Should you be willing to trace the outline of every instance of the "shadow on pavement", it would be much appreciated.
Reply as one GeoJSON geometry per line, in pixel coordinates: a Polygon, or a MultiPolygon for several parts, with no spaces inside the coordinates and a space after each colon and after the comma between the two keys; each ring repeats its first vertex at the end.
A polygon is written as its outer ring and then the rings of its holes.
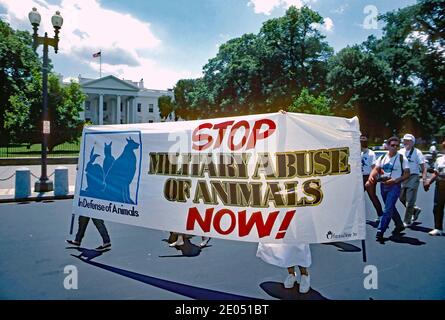
{"type": "Polygon", "coordinates": [[[80,252],[80,255],[71,255],[80,259],[84,259],[88,261],[100,256],[104,253],[108,251],[110,251],[110,249],[99,251],[93,249],[89,249],[80,247],[66,247],[66,249],[75,249],[80,252]]]}
{"type": "Polygon", "coordinates": [[[408,237],[404,236],[405,233],[401,233],[400,235],[392,235],[388,238],[383,238],[383,241],[377,241],[381,244],[384,244],[389,241],[395,242],[396,243],[407,244],[416,246],[425,245],[426,243],[416,238],[408,237]]]}
{"type": "Polygon", "coordinates": [[[311,288],[308,293],[305,294],[299,293],[299,286],[296,282],[294,287],[290,289],[285,289],[283,283],[268,281],[270,282],[264,282],[260,284],[260,287],[269,295],[275,298],[282,300],[328,300],[328,299],[315,290],[311,288]]]}
{"type": "Polygon", "coordinates": [[[402,234],[398,236],[393,235],[389,237],[389,240],[393,242],[399,243],[403,243],[413,245],[418,246],[426,244],[427,243],[423,242],[416,238],[408,237],[407,237],[402,234]]]}
{"type": "Polygon", "coordinates": [[[339,252],[361,252],[361,248],[358,247],[354,245],[343,242],[333,242],[331,243],[323,243],[326,245],[331,245],[337,247],[339,252]]]}
{"type": "Polygon", "coordinates": [[[422,232],[427,233],[433,230],[432,228],[428,228],[420,226],[418,225],[421,223],[416,223],[416,225],[413,225],[409,228],[414,231],[418,231],[422,232]]]}
{"type": "MultiPolygon", "coordinates": [[[[104,264],[92,261],[93,258],[82,258],[82,255],[77,256],[75,255],[71,255],[90,265],[109,271],[134,280],[181,295],[194,299],[203,300],[257,300],[256,298],[248,297],[202,288],[171,281],[165,280],[134,272],[114,267],[104,264]]],[[[96,250],[87,250],[86,253],[88,254],[96,250]]],[[[100,251],[97,256],[101,255],[100,251]]]]}
{"type": "MultiPolygon", "coordinates": [[[[159,256],[160,258],[177,257],[194,257],[199,256],[199,255],[204,248],[210,247],[212,246],[207,245],[203,247],[198,246],[192,243],[189,238],[185,238],[184,241],[184,245],[178,246],[173,247],[181,251],[181,254],[177,255],[169,255],[159,256]]],[[[162,241],[169,243],[169,239],[163,239],[162,241]]]]}

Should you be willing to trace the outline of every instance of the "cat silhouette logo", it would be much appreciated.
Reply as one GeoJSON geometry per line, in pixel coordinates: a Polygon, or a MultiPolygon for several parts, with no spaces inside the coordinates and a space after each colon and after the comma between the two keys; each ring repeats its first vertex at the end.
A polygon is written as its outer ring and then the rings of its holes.
{"type": "Polygon", "coordinates": [[[126,131],[113,133],[107,132],[103,133],[99,132],[85,133],[83,156],[83,171],[80,194],[82,196],[130,204],[137,204],[138,193],[141,167],[141,156],[142,152],[141,135],[139,131],[126,131]]]}

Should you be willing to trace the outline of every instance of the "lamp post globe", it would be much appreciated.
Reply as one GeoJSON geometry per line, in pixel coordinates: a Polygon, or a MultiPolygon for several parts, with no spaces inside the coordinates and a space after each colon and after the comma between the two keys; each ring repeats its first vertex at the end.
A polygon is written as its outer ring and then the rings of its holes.
{"type": "Polygon", "coordinates": [[[33,7],[31,12],[29,12],[28,16],[29,20],[33,26],[37,26],[39,25],[41,21],[41,17],[37,10],[37,8],[33,7]]]}

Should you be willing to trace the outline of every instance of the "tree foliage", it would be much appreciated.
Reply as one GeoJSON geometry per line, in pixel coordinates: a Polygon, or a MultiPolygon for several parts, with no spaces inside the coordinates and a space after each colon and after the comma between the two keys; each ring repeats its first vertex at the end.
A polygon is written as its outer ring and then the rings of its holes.
{"type": "MultiPolygon", "coordinates": [[[[1,90],[0,109],[0,122],[1,144],[13,142],[22,143],[40,143],[42,139],[42,80],[41,71],[42,65],[37,55],[32,49],[32,38],[28,32],[15,31],[7,24],[0,20],[0,86],[1,90]]],[[[51,123],[51,132],[48,143],[50,149],[59,144],[76,140],[81,134],[83,123],[80,119],[80,114],[85,97],[79,84],[72,82],[67,85],[61,84],[57,75],[49,72],[48,83],[48,101],[49,119],[51,123]]]]}

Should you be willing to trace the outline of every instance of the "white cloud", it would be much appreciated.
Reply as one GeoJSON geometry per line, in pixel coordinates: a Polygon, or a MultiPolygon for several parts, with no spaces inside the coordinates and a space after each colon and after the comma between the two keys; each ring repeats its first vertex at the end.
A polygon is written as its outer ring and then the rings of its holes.
{"type": "Polygon", "coordinates": [[[289,8],[290,6],[294,6],[300,9],[304,5],[310,2],[316,2],[316,0],[250,0],[247,5],[253,7],[256,14],[261,14],[270,15],[272,11],[276,8],[280,7],[289,8]]]}
{"type": "MultiPolygon", "coordinates": [[[[65,20],[60,33],[59,53],[68,59],[70,63],[89,66],[94,69],[99,69],[98,59],[93,59],[92,54],[101,50],[104,73],[110,73],[116,76],[128,78],[136,81],[143,77],[146,85],[152,88],[161,88],[172,87],[181,76],[191,76],[187,71],[175,71],[150,59],[150,53],[162,53],[162,42],[153,32],[149,23],[138,19],[129,14],[119,12],[104,8],[98,0],[61,0],[60,5],[53,5],[43,0],[22,0],[18,1],[0,0],[0,4],[7,9],[2,18],[9,22],[13,28],[32,30],[28,18],[28,14],[32,7],[36,7],[42,17],[39,33],[47,32],[51,38],[54,34],[51,22],[51,17],[58,9],[65,20]]],[[[84,73],[80,69],[78,73],[84,73]]]]}
{"type": "Polygon", "coordinates": [[[325,19],[324,17],[323,29],[329,32],[329,31],[333,31],[334,25],[333,20],[331,18],[327,17],[325,19]]]}
{"type": "Polygon", "coordinates": [[[333,32],[334,28],[334,24],[333,20],[329,17],[325,17],[327,18],[324,18],[324,23],[322,24],[314,23],[311,25],[320,31],[325,32],[333,32]]]}

